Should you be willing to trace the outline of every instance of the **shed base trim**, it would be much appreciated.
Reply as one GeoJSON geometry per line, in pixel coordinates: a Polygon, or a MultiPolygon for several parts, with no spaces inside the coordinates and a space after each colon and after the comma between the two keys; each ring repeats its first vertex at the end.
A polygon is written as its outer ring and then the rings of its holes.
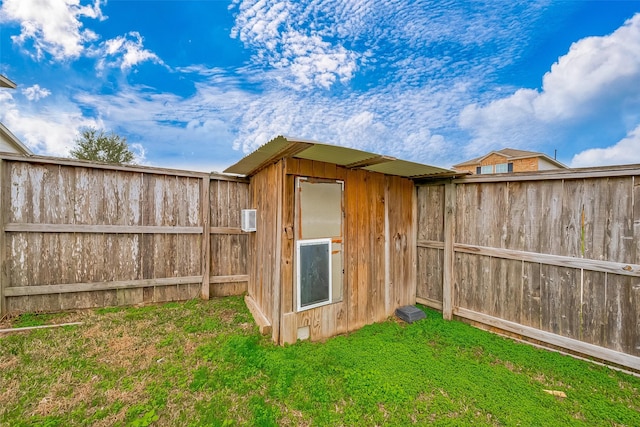
{"type": "Polygon", "coordinates": [[[257,305],[254,299],[249,295],[245,295],[245,303],[250,311],[255,321],[259,328],[261,335],[271,335],[272,331],[272,327],[271,323],[262,312],[257,305]]]}

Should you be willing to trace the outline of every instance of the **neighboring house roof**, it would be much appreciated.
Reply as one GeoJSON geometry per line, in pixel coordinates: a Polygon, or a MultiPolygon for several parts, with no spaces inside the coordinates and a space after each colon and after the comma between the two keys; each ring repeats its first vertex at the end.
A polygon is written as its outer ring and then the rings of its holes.
{"type": "Polygon", "coordinates": [[[223,172],[248,176],[252,175],[262,168],[283,158],[290,157],[330,163],[353,169],[363,169],[369,171],[415,179],[422,178],[449,177],[461,175],[454,171],[433,166],[401,160],[391,157],[340,146],[325,144],[317,142],[278,136],[228,168],[223,172]]]}
{"type": "Polygon", "coordinates": [[[7,127],[0,123],[0,151],[13,152],[29,156],[33,155],[33,152],[26,147],[7,127]]]}
{"type": "Polygon", "coordinates": [[[17,85],[12,81],[6,77],[0,74],[0,87],[15,89],[17,85]]]}
{"type": "Polygon", "coordinates": [[[485,155],[454,165],[453,168],[456,168],[480,165],[484,159],[494,154],[504,157],[509,160],[515,160],[536,157],[540,157],[560,168],[566,169],[567,166],[543,153],[538,152],[514,149],[508,148],[500,150],[492,151],[485,155]]]}

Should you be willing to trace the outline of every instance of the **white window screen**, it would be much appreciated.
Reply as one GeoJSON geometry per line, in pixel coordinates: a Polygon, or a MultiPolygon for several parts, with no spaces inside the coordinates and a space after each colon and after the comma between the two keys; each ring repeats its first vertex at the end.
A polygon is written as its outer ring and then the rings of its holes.
{"type": "Polygon", "coordinates": [[[297,255],[298,311],[316,307],[330,303],[332,298],[331,239],[313,239],[311,240],[301,240],[297,242],[297,255]]]}

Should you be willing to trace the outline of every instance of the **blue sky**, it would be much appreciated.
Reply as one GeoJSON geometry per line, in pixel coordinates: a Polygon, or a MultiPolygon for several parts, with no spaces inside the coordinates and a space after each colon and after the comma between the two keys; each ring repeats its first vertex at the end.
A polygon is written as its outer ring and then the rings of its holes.
{"type": "Polygon", "coordinates": [[[0,90],[0,121],[37,154],[67,156],[80,129],[91,125],[126,137],[141,164],[218,172],[279,134],[372,151],[405,159],[445,167],[506,147],[542,151],[573,167],[640,162],[640,1],[502,0],[479,1],[331,0],[203,0],[181,1],[137,0],[3,0],[0,4],[0,72],[18,84],[16,90],[0,90]]]}

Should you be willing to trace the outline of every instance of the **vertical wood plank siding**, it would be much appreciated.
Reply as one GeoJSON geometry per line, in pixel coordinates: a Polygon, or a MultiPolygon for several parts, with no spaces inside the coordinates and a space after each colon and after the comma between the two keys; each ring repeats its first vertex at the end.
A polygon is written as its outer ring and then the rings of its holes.
{"type": "MultiPolygon", "coordinates": [[[[383,320],[392,314],[397,306],[415,303],[416,246],[415,241],[414,203],[415,189],[412,181],[403,178],[387,176],[362,170],[350,170],[327,163],[287,158],[284,164],[283,224],[276,239],[281,239],[281,281],[277,285],[282,287],[281,303],[280,343],[295,342],[298,328],[308,326],[311,340],[322,340],[340,333],[355,330],[367,324],[383,320]],[[342,180],[344,184],[344,254],[343,301],[300,312],[295,313],[294,242],[286,233],[287,227],[295,227],[294,196],[294,176],[342,180]]],[[[262,181],[256,182],[254,176],[252,192],[269,190],[262,181]]],[[[255,281],[267,280],[269,275],[256,267],[255,281]]],[[[256,247],[263,251],[269,250],[257,243],[256,247]]]]}
{"type": "MultiPolygon", "coordinates": [[[[629,355],[622,363],[635,368],[640,365],[640,215],[640,187],[638,177],[625,172],[623,176],[601,176],[584,174],[578,179],[510,179],[505,182],[477,182],[471,178],[454,181],[456,210],[452,253],[454,260],[452,284],[454,291],[453,314],[479,321],[496,326],[497,319],[530,328],[561,337],[570,351],[581,342],[607,349],[600,355],[596,349],[591,355],[606,359],[617,352],[629,355]]],[[[417,301],[442,309],[444,229],[445,192],[445,184],[418,186],[418,272],[417,301]]]]}
{"type": "MultiPolygon", "coordinates": [[[[249,236],[251,259],[249,270],[249,276],[248,295],[255,301],[255,305],[259,308],[266,319],[273,325],[276,321],[277,305],[274,298],[277,289],[280,285],[280,277],[276,277],[277,271],[275,266],[280,263],[280,254],[276,252],[276,240],[281,238],[281,224],[278,224],[278,220],[281,216],[278,211],[282,208],[278,204],[279,197],[278,193],[282,190],[279,185],[282,175],[282,162],[278,162],[263,169],[253,176],[250,190],[251,206],[258,207],[256,221],[256,227],[257,231],[249,236]]],[[[272,332],[275,338],[279,333],[274,325],[272,332]]]]}
{"type": "Polygon", "coordinates": [[[239,232],[240,209],[248,207],[248,183],[243,180],[219,180],[209,175],[138,167],[114,167],[67,161],[7,160],[2,161],[1,195],[3,223],[0,255],[4,256],[1,283],[2,313],[31,312],[183,300],[207,295],[202,288],[211,278],[211,295],[239,294],[247,290],[247,235],[239,232]],[[230,235],[210,233],[209,225],[226,228],[230,235]],[[211,239],[212,250],[208,254],[207,239],[211,239]]]}

